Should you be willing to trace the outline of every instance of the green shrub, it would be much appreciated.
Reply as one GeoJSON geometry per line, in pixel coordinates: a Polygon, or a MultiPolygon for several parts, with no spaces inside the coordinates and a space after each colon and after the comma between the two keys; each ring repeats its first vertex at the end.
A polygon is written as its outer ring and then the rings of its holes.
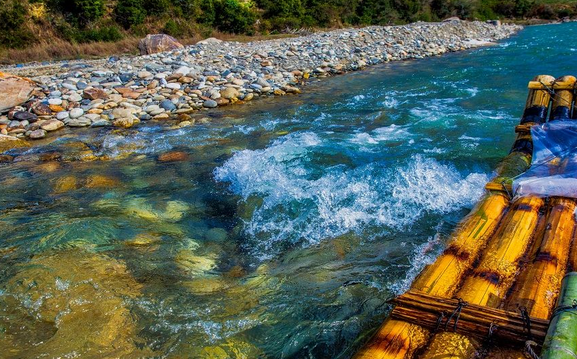
{"type": "Polygon", "coordinates": [[[218,0],[214,2],[215,16],[215,26],[220,30],[225,32],[241,34],[241,33],[248,34],[252,34],[254,31],[253,26],[256,20],[256,15],[250,7],[244,4],[240,4],[238,0],[218,0]]]}
{"type": "MultiPolygon", "coordinates": [[[[199,19],[201,23],[207,25],[212,26],[215,24],[216,18],[216,13],[215,2],[212,0],[203,0],[200,7],[202,14],[201,18],[199,19]]],[[[215,1],[219,1],[221,0],[217,0],[215,1]]]]}
{"type": "Polygon", "coordinates": [[[152,15],[161,15],[167,12],[170,7],[170,1],[168,0],[142,0],[143,5],[144,9],[146,9],[147,14],[152,15]]]}
{"type": "Polygon", "coordinates": [[[142,24],[146,16],[146,10],[144,10],[142,0],[118,0],[118,2],[114,12],[116,18],[116,22],[123,26],[126,29],[130,28],[136,25],[142,24]]]}
{"type": "Polygon", "coordinates": [[[21,48],[29,45],[32,40],[33,42],[33,37],[29,30],[24,26],[26,18],[27,10],[25,6],[18,0],[0,0],[0,27],[0,45],[9,48],[21,48]]]}
{"type": "Polygon", "coordinates": [[[173,0],[173,4],[181,11],[183,17],[184,17],[188,20],[196,20],[202,15],[201,0],[173,0]]]}
{"type": "Polygon", "coordinates": [[[172,19],[169,19],[166,23],[163,29],[164,33],[175,37],[179,37],[183,35],[183,31],[181,27],[177,24],[177,22],[172,19]]]}
{"type": "Polygon", "coordinates": [[[73,22],[79,25],[83,26],[102,17],[104,13],[104,0],[47,0],[47,4],[51,7],[68,16],[69,21],[73,22]]]}
{"type": "Polygon", "coordinates": [[[113,25],[111,26],[105,26],[98,28],[80,29],[74,29],[65,25],[61,25],[59,29],[62,37],[63,38],[68,41],[78,43],[103,42],[113,42],[121,40],[123,37],[122,33],[118,27],[113,25]]]}

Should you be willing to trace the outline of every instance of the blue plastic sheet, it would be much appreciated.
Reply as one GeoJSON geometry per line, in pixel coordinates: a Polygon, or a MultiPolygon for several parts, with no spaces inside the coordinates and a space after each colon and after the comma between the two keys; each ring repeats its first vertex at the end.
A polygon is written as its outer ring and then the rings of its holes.
{"type": "Polygon", "coordinates": [[[531,168],[513,181],[513,189],[515,196],[520,197],[532,195],[546,197],[556,196],[573,198],[577,198],[577,121],[573,120],[555,121],[540,125],[533,126],[531,130],[533,141],[533,154],[531,168]]]}

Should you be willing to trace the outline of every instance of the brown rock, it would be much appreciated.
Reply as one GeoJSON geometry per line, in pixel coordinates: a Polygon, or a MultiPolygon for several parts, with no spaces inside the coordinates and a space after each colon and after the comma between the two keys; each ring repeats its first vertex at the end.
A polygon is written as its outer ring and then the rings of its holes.
{"type": "Polygon", "coordinates": [[[0,113],[4,112],[13,107],[20,105],[25,102],[30,98],[31,94],[35,87],[35,83],[28,79],[7,74],[0,72],[0,113]]]}
{"type": "Polygon", "coordinates": [[[78,189],[78,184],[77,179],[73,176],[64,176],[66,177],[62,177],[55,181],[54,186],[54,191],[57,193],[63,193],[78,189]]]}
{"type": "Polygon", "coordinates": [[[129,88],[123,87],[117,87],[119,88],[115,88],[115,89],[118,93],[122,95],[123,98],[138,99],[142,94],[133,90],[129,88]]]}
{"type": "Polygon", "coordinates": [[[44,122],[40,125],[41,129],[45,130],[46,131],[54,131],[64,127],[64,123],[61,121],[55,119],[51,119],[44,122]]]}
{"type": "Polygon", "coordinates": [[[224,106],[230,104],[230,100],[226,99],[221,97],[222,98],[220,98],[216,100],[215,100],[219,107],[220,106],[224,106]]]}
{"type": "Polygon", "coordinates": [[[235,88],[231,87],[228,87],[220,91],[220,93],[222,97],[223,98],[231,100],[232,99],[238,98],[240,95],[239,91],[235,88]]]}
{"type": "Polygon", "coordinates": [[[162,52],[169,51],[185,47],[176,40],[176,39],[168,35],[164,34],[151,34],[142,39],[141,39],[138,45],[141,55],[152,54],[162,52]]]}
{"type": "Polygon", "coordinates": [[[4,134],[0,135],[0,152],[4,152],[11,149],[15,148],[24,147],[30,146],[29,143],[13,136],[7,135],[2,135],[4,134]]]}
{"type": "Polygon", "coordinates": [[[52,114],[52,110],[51,110],[50,106],[47,105],[41,102],[38,102],[31,106],[33,112],[37,115],[40,116],[48,116],[52,114]]]}
{"type": "Polygon", "coordinates": [[[163,162],[172,162],[185,161],[188,159],[188,155],[186,152],[178,151],[173,151],[171,152],[163,153],[158,157],[158,161],[163,162]]]}
{"type": "Polygon", "coordinates": [[[9,155],[0,155],[0,163],[5,163],[12,162],[14,159],[14,157],[9,155]]]}
{"type": "Polygon", "coordinates": [[[114,126],[124,128],[129,128],[133,126],[134,124],[134,120],[131,118],[118,118],[120,119],[116,119],[113,123],[114,126]]]}
{"type": "Polygon", "coordinates": [[[101,99],[106,99],[108,96],[106,92],[104,90],[95,88],[91,88],[89,89],[85,89],[83,95],[84,98],[92,100],[101,99]]]}
{"type": "Polygon", "coordinates": [[[61,160],[62,156],[60,153],[56,152],[49,152],[41,154],[40,154],[39,158],[41,161],[48,162],[57,161],[61,160]]]}
{"type": "Polygon", "coordinates": [[[42,129],[38,129],[33,131],[29,134],[30,139],[41,139],[45,137],[46,137],[46,131],[42,129]]]}
{"type": "Polygon", "coordinates": [[[56,113],[61,112],[66,110],[61,106],[57,105],[56,105],[49,105],[49,107],[52,111],[56,113]]]}
{"type": "Polygon", "coordinates": [[[116,179],[109,177],[101,175],[92,175],[87,178],[85,186],[87,188],[107,188],[116,187],[120,185],[120,181],[116,179]]]}

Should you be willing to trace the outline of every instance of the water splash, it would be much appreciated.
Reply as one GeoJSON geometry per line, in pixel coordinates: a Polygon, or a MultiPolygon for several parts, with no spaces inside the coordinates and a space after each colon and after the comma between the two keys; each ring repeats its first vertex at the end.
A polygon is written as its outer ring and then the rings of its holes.
{"type": "Polygon", "coordinates": [[[427,213],[446,213],[472,204],[482,195],[484,183],[489,179],[484,173],[473,173],[464,177],[452,165],[419,155],[415,155],[406,160],[393,163],[371,163],[352,168],[344,165],[340,165],[324,168],[321,174],[310,165],[323,149],[323,141],[315,134],[306,132],[289,136],[262,150],[245,150],[237,153],[221,167],[217,168],[214,173],[216,180],[229,183],[230,189],[245,201],[258,198],[263,202],[256,206],[250,218],[245,218],[244,231],[247,237],[249,250],[259,258],[269,258],[294,245],[308,246],[316,244],[323,240],[352,232],[370,237],[384,231],[401,230],[409,226],[427,213]]]}

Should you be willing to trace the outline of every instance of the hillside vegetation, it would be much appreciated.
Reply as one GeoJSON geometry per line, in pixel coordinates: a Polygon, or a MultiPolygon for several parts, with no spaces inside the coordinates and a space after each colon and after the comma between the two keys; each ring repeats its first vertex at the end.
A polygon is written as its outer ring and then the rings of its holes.
{"type": "MultiPolygon", "coordinates": [[[[42,55],[58,57],[61,49],[80,44],[99,42],[109,42],[131,47],[136,39],[150,33],[163,32],[181,39],[207,37],[217,32],[248,35],[281,33],[303,28],[329,28],[345,26],[397,24],[415,21],[436,21],[451,16],[480,20],[501,18],[516,19],[533,18],[554,19],[577,15],[577,5],[572,1],[558,2],[554,0],[314,0],[86,0],[0,0],[0,50],[28,48],[41,48],[48,45],[53,46],[42,55]]],[[[77,56],[73,50],[68,56],[77,56]]]]}

